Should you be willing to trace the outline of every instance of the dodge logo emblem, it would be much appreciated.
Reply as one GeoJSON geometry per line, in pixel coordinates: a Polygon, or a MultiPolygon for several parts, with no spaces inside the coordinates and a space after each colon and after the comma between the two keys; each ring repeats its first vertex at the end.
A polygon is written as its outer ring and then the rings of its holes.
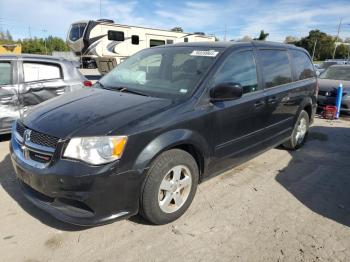
{"type": "Polygon", "coordinates": [[[27,129],[24,131],[24,133],[23,137],[24,143],[29,142],[30,142],[31,136],[31,130],[27,129]]]}
{"type": "Polygon", "coordinates": [[[26,143],[29,142],[30,142],[31,136],[31,130],[27,129],[26,129],[23,134],[23,143],[24,145],[22,146],[23,154],[25,159],[29,159],[30,158],[29,153],[29,151],[27,147],[26,148],[26,143]]]}

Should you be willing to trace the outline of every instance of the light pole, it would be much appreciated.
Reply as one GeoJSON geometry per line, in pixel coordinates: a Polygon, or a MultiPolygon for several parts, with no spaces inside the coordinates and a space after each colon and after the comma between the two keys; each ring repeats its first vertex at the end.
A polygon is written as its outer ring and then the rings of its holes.
{"type": "Polygon", "coordinates": [[[342,22],[342,18],[341,17],[338,27],[337,34],[335,44],[334,52],[333,53],[333,58],[332,56],[333,60],[335,57],[337,46],[337,42],[339,38],[339,35],[342,22]]]}
{"type": "Polygon", "coordinates": [[[102,2],[101,0],[99,2],[99,10],[100,20],[102,17],[101,16],[102,2]]]}
{"type": "Polygon", "coordinates": [[[313,49],[312,57],[312,61],[314,61],[315,50],[316,48],[317,43],[317,39],[316,37],[313,49]]]}
{"type": "Polygon", "coordinates": [[[43,29],[42,31],[44,34],[44,38],[45,52],[46,56],[48,54],[47,51],[46,36],[47,30],[43,29]]]}

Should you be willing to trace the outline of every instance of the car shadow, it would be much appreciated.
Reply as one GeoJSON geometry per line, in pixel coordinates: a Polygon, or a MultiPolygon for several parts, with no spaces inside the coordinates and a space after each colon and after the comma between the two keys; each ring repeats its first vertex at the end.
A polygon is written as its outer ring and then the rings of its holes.
{"type": "Polygon", "coordinates": [[[11,138],[11,134],[2,134],[4,135],[0,135],[0,142],[9,141],[11,138]]]}
{"type": "Polygon", "coordinates": [[[10,155],[8,154],[0,164],[0,183],[3,188],[8,194],[11,197],[18,203],[21,208],[33,217],[37,219],[44,224],[53,228],[64,231],[79,231],[84,230],[89,228],[87,227],[82,227],[69,224],[58,220],[53,217],[47,213],[34,206],[30,201],[26,199],[22,193],[11,162],[10,155]]]}
{"type": "Polygon", "coordinates": [[[330,127],[326,127],[316,126],[311,129],[308,140],[302,149],[296,151],[290,152],[292,158],[287,167],[280,171],[276,178],[279,183],[303,204],[311,210],[316,213],[346,226],[350,226],[350,128],[330,127]]]}

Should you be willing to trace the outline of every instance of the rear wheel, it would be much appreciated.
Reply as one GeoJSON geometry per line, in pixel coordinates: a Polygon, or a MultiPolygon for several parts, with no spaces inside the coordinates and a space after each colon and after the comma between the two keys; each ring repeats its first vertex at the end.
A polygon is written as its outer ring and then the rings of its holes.
{"type": "Polygon", "coordinates": [[[173,221],[180,217],[187,209],[190,205],[194,197],[197,187],[199,174],[197,164],[193,157],[188,153],[182,150],[177,149],[173,149],[163,153],[156,158],[152,164],[148,172],[142,195],[141,204],[141,215],[149,221],[155,224],[165,224],[173,221]]]}
{"type": "Polygon", "coordinates": [[[305,142],[307,138],[309,129],[309,116],[307,112],[303,110],[300,113],[295,125],[291,136],[290,139],[283,144],[284,147],[291,150],[295,150],[301,147],[305,142]]]}

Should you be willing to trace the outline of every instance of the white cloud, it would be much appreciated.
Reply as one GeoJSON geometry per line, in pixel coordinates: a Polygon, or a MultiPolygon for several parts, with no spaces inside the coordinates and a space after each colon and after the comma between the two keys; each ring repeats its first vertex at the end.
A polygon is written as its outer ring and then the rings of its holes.
{"type": "MultiPolygon", "coordinates": [[[[114,19],[117,23],[137,25],[169,29],[175,26],[181,26],[187,32],[202,31],[223,37],[225,24],[227,28],[228,39],[233,38],[237,39],[246,35],[257,36],[262,29],[270,33],[269,40],[283,41],[286,35],[305,36],[311,29],[318,28],[332,34],[336,33],[336,27],[340,17],[347,19],[350,9],[350,1],[334,1],[325,3],[321,0],[279,0],[266,2],[262,0],[240,1],[231,0],[215,1],[198,1],[194,0],[184,1],[170,1],[144,2],[140,0],[125,1],[117,0],[102,0],[102,17],[114,19]]],[[[0,15],[4,20],[3,28],[8,28],[15,37],[28,37],[29,26],[31,27],[32,35],[43,36],[42,29],[46,29],[49,34],[64,37],[71,23],[80,20],[99,18],[99,0],[62,0],[58,1],[48,0],[12,0],[11,4],[1,5],[0,15]]],[[[345,25],[342,32],[343,37],[350,36],[350,25],[346,31],[345,25]]]]}

